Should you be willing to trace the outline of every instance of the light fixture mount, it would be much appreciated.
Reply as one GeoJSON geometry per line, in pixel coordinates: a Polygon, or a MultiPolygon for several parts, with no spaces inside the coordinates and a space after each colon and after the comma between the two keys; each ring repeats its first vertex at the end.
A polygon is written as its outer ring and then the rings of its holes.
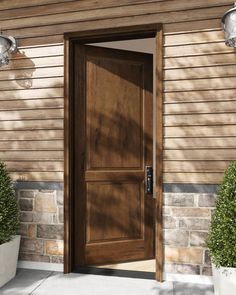
{"type": "Polygon", "coordinates": [[[17,43],[15,38],[11,36],[7,37],[0,35],[0,67],[9,63],[9,54],[14,53],[17,51],[17,43]]]}
{"type": "Polygon", "coordinates": [[[236,1],[234,4],[234,7],[226,11],[221,20],[222,24],[222,27],[225,33],[225,44],[230,47],[236,47],[236,1]]]}

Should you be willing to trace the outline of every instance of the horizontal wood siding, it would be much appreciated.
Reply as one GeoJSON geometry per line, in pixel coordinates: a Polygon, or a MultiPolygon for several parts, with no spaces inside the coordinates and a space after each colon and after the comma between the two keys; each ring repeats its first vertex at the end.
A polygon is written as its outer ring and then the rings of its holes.
{"type": "Polygon", "coordinates": [[[47,44],[44,46],[39,46],[32,43],[29,47],[20,47],[18,53],[12,56],[11,63],[6,67],[1,68],[0,77],[0,159],[6,161],[9,170],[14,180],[27,181],[62,181],[64,168],[63,157],[63,117],[64,99],[63,95],[64,55],[63,44],[47,44]]]}
{"type": "Polygon", "coordinates": [[[0,27],[6,35],[13,35],[18,38],[19,52],[12,57],[9,66],[0,69],[0,159],[5,160],[15,180],[63,181],[63,70],[64,53],[63,42],[63,33],[81,30],[105,28],[157,22],[164,23],[164,182],[203,183],[219,183],[224,170],[235,157],[236,139],[236,55],[234,50],[225,46],[220,24],[220,19],[224,12],[232,6],[232,0],[125,0],[84,0],[80,1],[62,0],[53,0],[11,1],[3,0],[0,4],[0,27]]]}
{"type": "Polygon", "coordinates": [[[185,33],[167,32],[165,40],[165,69],[164,73],[165,85],[165,103],[164,107],[165,111],[164,117],[165,131],[164,146],[165,150],[164,157],[164,176],[165,182],[219,183],[222,177],[222,173],[226,168],[236,157],[235,151],[236,145],[236,109],[235,80],[236,76],[235,65],[235,53],[233,49],[225,46],[224,41],[224,35],[219,26],[218,30],[214,25],[212,29],[185,33]]]}

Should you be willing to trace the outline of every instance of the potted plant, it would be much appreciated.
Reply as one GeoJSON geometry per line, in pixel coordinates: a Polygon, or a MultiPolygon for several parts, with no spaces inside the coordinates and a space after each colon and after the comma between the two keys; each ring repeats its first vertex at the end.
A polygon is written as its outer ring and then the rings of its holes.
{"type": "Polygon", "coordinates": [[[11,179],[7,171],[4,163],[0,161],[0,287],[2,286],[15,276],[18,257],[19,248],[20,240],[20,236],[17,236],[16,234],[19,224],[19,210],[17,201],[13,187],[11,179]]]}
{"type": "Polygon", "coordinates": [[[216,295],[236,295],[236,162],[233,162],[227,169],[225,172],[222,184],[220,186],[216,202],[216,208],[212,218],[207,242],[213,267],[213,280],[216,295]]]}

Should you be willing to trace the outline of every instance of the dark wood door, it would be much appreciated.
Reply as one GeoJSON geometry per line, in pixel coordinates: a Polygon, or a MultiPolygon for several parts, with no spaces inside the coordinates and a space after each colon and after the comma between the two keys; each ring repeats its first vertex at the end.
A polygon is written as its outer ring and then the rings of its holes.
{"type": "Polygon", "coordinates": [[[76,45],[74,55],[74,72],[75,76],[74,103],[74,155],[73,159],[74,171],[73,179],[74,185],[74,265],[97,265],[154,258],[154,200],[152,195],[146,193],[145,184],[145,166],[152,166],[153,158],[153,64],[152,55],[90,46],[76,45]]]}

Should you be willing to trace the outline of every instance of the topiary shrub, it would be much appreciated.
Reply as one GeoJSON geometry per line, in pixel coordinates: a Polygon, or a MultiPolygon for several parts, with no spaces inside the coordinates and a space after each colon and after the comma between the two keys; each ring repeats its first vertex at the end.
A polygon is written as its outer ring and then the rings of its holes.
{"type": "Polygon", "coordinates": [[[16,234],[19,224],[19,210],[17,201],[13,187],[11,179],[7,171],[6,166],[3,162],[0,162],[0,245],[11,240],[14,235],[16,234]]]}
{"type": "Polygon", "coordinates": [[[212,217],[210,228],[207,241],[207,245],[209,249],[211,259],[214,264],[218,267],[225,267],[236,268],[236,162],[233,162],[227,169],[225,172],[222,184],[220,186],[216,202],[216,208],[214,213],[212,217]]]}

